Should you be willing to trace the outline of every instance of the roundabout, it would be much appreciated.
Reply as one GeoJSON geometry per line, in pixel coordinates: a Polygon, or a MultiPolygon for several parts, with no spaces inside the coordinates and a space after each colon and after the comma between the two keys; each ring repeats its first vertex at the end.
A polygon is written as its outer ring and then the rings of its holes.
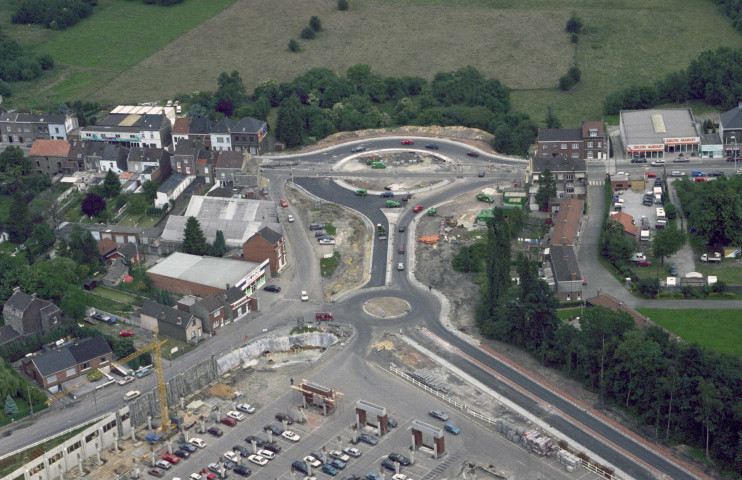
{"type": "Polygon", "coordinates": [[[370,316],[380,319],[397,319],[405,316],[411,312],[411,305],[407,301],[397,297],[377,297],[364,302],[362,307],[364,312],[370,316]]]}

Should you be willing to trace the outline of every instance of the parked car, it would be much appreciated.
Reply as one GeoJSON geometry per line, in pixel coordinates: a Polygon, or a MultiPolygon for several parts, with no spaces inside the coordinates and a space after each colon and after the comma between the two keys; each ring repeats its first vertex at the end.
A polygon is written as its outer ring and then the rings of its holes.
{"type": "Polygon", "coordinates": [[[294,432],[290,431],[286,431],[282,433],[282,436],[286,439],[293,442],[297,442],[299,441],[301,437],[297,434],[294,432]]]}
{"type": "Polygon", "coordinates": [[[176,449],[173,454],[178,457],[182,459],[186,459],[190,457],[190,452],[183,449],[176,449]]]}
{"type": "MultiPolygon", "coordinates": [[[[359,440],[372,446],[374,446],[378,444],[378,439],[370,434],[363,433],[358,436],[359,440]]],[[[346,453],[348,453],[347,450],[346,453]]]]}
{"type": "Polygon", "coordinates": [[[147,368],[142,368],[136,372],[135,375],[138,378],[142,378],[151,374],[151,371],[147,368]]]}
{"type": "Polygon", "coordinates": [[[274,424],[270,424],[263,427],[264,432],[268,433],[269,431],[278,436],[283,434],[285,430],[281,427],[274,424]]]}
{"type": "Polygon", "coordinates": [[[707,178],[703,177],[695,177],[694,180],[696,182],[707,182],[708,180],[707,178]]]}
{"type": "Polygon", "coordinates": [[[381,461],[381,466],[386,469],[391,471],[395,471],[395,473],[397,468],[396,466],[396,462],[393,461],[387,458],[381,461]]]}
{"type": "Polygon", "coordinates": [[[329,474],[327,475],[336,476],[339,472],[340,471],[333,466],[329,464],[324,464],[321,469],[323,472],[329,474]]]}
{"type": "Polygon", "coordinates": [[[281,199],[280,202],[281,207],[285,208],[288,207],[288,203],[287,200],[283,199],[281,199]]]}
{"type": "Polygon", "coordinates": [[[368,472],[365,476],[366,480],[382,480],[382,478],[380,474],[376,472],[368,472]]]}
{"type": "Polygon", "coordinates": [[[233,451],[229,451],[225,452],[222,459],[225,461],[228,460],[237,463],[239,459],[237,454],[233,451]]]}
{"type": "MultiPolygon", "coordinates": [[[[236,408],[241,411],[246,413],[251,414],[255,413],[255,408],[249,404],[244,403],[240,403],[236,405],[236,408]]],[[[266,289],[268,288],[267,286],[266,289]]],[[[280,287],[279,290],[280,292],[280,287]]]]}
{"type": "Polygon", "coordinates": [[[217,427],[211,427],[207,429],[208,433],[216,437],[220,437],[223,435],[223,431],[221,428],[217,427]]]}
{"type": "Polygon", "coordinates": [[[127,402],[139,397],[141,394],[141,392],[137,390],[127,392],[124,396],[124,400],[127,401],[127,402]]]}
{"type": "Polygon", "coordinates": [[[324,463],[325,459],[324,454],[318,451],[312,451],[308,453],[318,460],[319,460],[324,463]]]}
{"type": "Polygon", "coordinates": [[[651,266],[651,262],[647,260],[643,260],[636,262],[637,266],[643,267],[647,267],[651,266]]]}
{"type": "Polygon", "coordinates": [[[276,454],[280,453],[282,449],[282,447],[276,443],[272,443],[268,443],[264,445],[264,450],[267,450],[276,454]]]}
{"type": "Polygon", "coordinates": [[[406,140],[402,140],[401,143],[403,145],[413,145],[414,143],[413,141],[409,139],[404,139],[406,140]]]}
{"type": "Polygon", "coordinates": [[[450,422],[447,422],[444,427],[445,430],[455,435],[459,435],[460,433],[460,429],[450,422]]]}
{"type": "Polygon", "coordinates": [[[329,465],[331,465],[338,470],[343,470],[346,466],[346,462],[343,461],[338,459],[333,459],[328,462],[329,465]]]}
{"type": "Polygon", "coordinates": [[[200,438],[196,437],[189,439],[189,442],[195,446],[202,449],[206,447],[206,443],[200,438]]]}
{"type": "Polygon", "coordinates": [[[221,419],[221,423],[228,426],[232,427],[236,426],[237,422],[238,421],[233,418],[229,417],[225,417],[221,419]]]}
{"type": "Polygon", "coordinates": [[[678,276],[678,270],[676,265],[671,265],[669,269],[669,272],[671,276],[678,276]]]}
{"type": "Polygon", "coordinates": [[[401,464],[401,465],[406,466],[410,465],[410,461],[408,458],[401,454],[397,453],[391,453],[388,455],[388,459],[401,464]]]}
{"type": "Polygon", "coordinates": [[[643,157],[636,157],[631,159],[631,163],[637,163],[635,164],[642,163],[647,163],[647,159],[643,157]]]}
{"type": "Polygon", "coordinates": [[[479,157],[479,153],[474,151],[468,151],[466,154],[467,156],[476,158],[479,157]]]}
{"type": "Polygon", "coordinates": [[[262,449],[257,452],[257,454],[267,459],[268,460],[273,460],[276,456],[274,452],[264,449],[262,449]]]}
{"type": "Polygon", "coordinates": [[[428,143],[430,144],[426,144],[425,147],[427,149],[432,149],[437,150],[439,149],[439,145],[435,143],[428,143]]]}
{"type": "Polygon", "coordinates": [[[343,449],[343,452],[347,454],[352,457],[357,458],[361,457],[362,453],[360,450],[354,447],[347,447],[343,449]]]}
{"type": "Polygon", "coordinates": [[[221,475],[223,468],[217,463],[210,463],[207,467],[209,470],[219,475],[221,475]]]}
{"type": "Polygon", "coordinates": [[[281,289],[279,286],[271,285],[269,285],[265,287],[264,290],[269,292],[278,293],[282,290],[281,289]]]}
{"type": "Polygon", "coordinates": [[[128,375],[121,380],[117,381],[118,385],[125,385],[134,381],[136,379],[132,376],[128,376],[128,375]]]}
{"type": "Polygon", "coordinates": [[[181,461],[181,458],[172,454],[167,454],[163,455],[162,459],[174,465],[177,464],[181,461]]]}
{"type": "Polygon", "coordinates": [[[328,455],[332,458],[340,460],[344,462],[348,462],[351,458],[346,454],[339,450],[331,450],[328,455]]]}
{"type": "Polygon", "coordinates": [[[198,448],[193,444],[189,442],[186,442],[179,445],[179,449],[182,450],[192,453],[196,452],[198,448]]]}
{"type": "Polygon", "coordinates": [[[319,240],[319,244],[322,245],[335,245],[335,240],[330,239],[326,238],[322,238],[319,240]]]}
{"type": "Polygon", "coordinates": [[[248,467],[242,465],[238,465],[234,467],[233,472],[241,476],[246,477],[250,476],[252,472],[251,471],[248,467]]]}
{"type": "Polygon", "coordinates": [[[255,441],[257,448],[261,448],[265,445],[265,441],[262,438],[252,435],[249,436],[245,438],[245,443],[251,444],[255,441]]]}
{"type": "Polygon", "coordinates": [[[388,417],[388,426],[391,428],[396,428],[398,424],[398,422],[394,419],[390,417],[388,417]]]}
{"type": "Polygon", "coordinates": [[[321,466],[322,462],[314,457],[310,455],[308,455],[303,458],[304,462],[305,462],[313,468],[317,468],[321,466]]]}
{"type": "Polygon", "coordinates": [[[246,457],[250,455],[250,451],[248,449],[241,445],[234,445],[231,450],[238,452],[241,457],[246,457]]]}
{"type": "Polygon", "coordinates": [[[134,335],[134,331],[132,330],[121,330],[119,334],[120,337],[129,337],[134,335]]]}
{"type": "Polygon", "coordinates": [[[249,461],[260,466],[265,466],[268,462],[268,461],[265,457],[258,455],[251,455],[248,457],[248,461],[249,461]]]}
{"type": "Polygon", "coordinates": [[[165,474],[163,470],[159,470],[155,468],[153,468],[147,471],[151,475],[155,477],[160,478],[164,477],[165,474]]]}
{"type": "Polygon", "coordinates": [[[294,461],[291,465],[291,469],[297,471],[298,471],[306,475],[308,474],[309,470],[309,468],[305,462],[301,460],[296,460],[298,461],[294,461]]]}
{"type": "Polygon", "coordinates": [[[155,467],[162,468],[160,469],[166,470],[170,469],[173,465],[171,463],[165,460],[160,460],[155,463],[155,467]]]}
{"type": "Polygon", "coordinates": [[[240,421],[244,420],[245,417],[244,414],[240,413],[236,411],[227,411],[227,416],[235,420],[240,421]]]}
{"type": "Polygon", "coordinates": [[[429,415],[434,418],[444,421],[446,421],[450,418],[447,414],[440,410],[434,409],[436,410],[433,410],[429,411],[429,415]]]}
{"type": "Polygon", "coordinates": [[[318,230],[322,230],[324,229],[324,225],[317,223],[313,223],[309,225],[309,229],[312,231],[318,230]]]}

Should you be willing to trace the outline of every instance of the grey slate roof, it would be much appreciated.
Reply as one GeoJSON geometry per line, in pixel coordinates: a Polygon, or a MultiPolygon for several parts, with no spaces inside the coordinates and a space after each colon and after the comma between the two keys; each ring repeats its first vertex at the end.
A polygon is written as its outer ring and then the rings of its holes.
{"type": "Polygon", "coordinates": [[[21,338],[23,336],[10,326],[6,325],[0,327],[0,346],[2,346],[10,343],[21,338]]]}
{"type": "MultiPolygon", "coordinates": [[[[721,113],[720,118],[724,129],[742,129],[742,102],[740,102],[738,106],[726,112],[721,113]]],[[[737,139],[738,143],[742,144],[742,139],[737,139]]]]}
{"type": "Polygon", "coordinates": [[[182,139],[177,143],[174,154],[179,155],[187,155],[191,156],[196,154],[200,150],[204,148],[203,144],[199,141],[190,139],[182,139]]]}
{"type": "Polygon", "coordinates": [[[47,377],[53,374],[102,356],[113,353],[108,344],[102,337],[84,338],[75,343],[70,343],[38,356],[32,357],[31,360],[43,377],[47,377]]]}
{"type": "Polygon", "coordinates": [[[216,168],[229,169],[236,169],[241,170],[246,157],[245,153],[241,151],[233,151],[223,150],[218,152],[218,156],[216,162],[216,168]]]}
{"type": "Polygon", "coordinates": [[[118,253],[119,253],[128,259],[132,259],[136,254],[138,250],[136,246],[133,242],[127,242],[127,243],[117,248],[118,253]]]}
{"type": "Polygon", "coordinates": [[[23,292],[19,290],[12,295],[7,301],[5,305],[12,307],[19,310],[23,312],[30,306],[34,299],[34,297],[23,292]]]}
{"type": "Polygon", "coordinates": [[[566,157],[535,157],[532,159],[533,169],[534,172],[541,172],[547,168],[553,172],[586,172],[586,161],[583,159],[578,159],[566,157]]]}
{"type": "Polygon", "coordinates": [[[268,227],[265,227],[256,233],[264,239],[273,245],[277,244],[282,238],[282,235],[268,227]]]}
{"type": "Polygon", "coordinates": [[[582,276],[574,249],[573,247],[569,246],[564,247],[560,246],[550,246],[550,257],[554,272],[554,275],[558,282],[566,282],[572,280],[571,275],[575,274],[575,281],[581,281],[582,276]]]}
{"type": "Polygon", "coordinates": [[[231,133],[252,134],[258,134],[262,129],[265,123],[264,121],[249,117],[245,117],[240,120],[233,126],[230,131],[231,133]]]}
{"type": "Polygon", "coordinates": [[[160,192],[169,194],[179,185],[180,185],[187,176],[187,175],[178,172],[174,172],[161,184],[157,191],[160,192]]]}
{"type": "Polygon", "coordinates": [[[14,112],[8,112],[0,115],[0,122],[33,123],[41,123],[64,124],[66,119],[64,115],[58,114],[34,114],[14,112]]]}
{"type": "Polygon", "coordinates": [[[193,321],[194,317],[191,313],[183,311],[148,300],[142,305],[141,314],[143,314],[155,318],[160,322],[164,322],[180,328],[184,329],[193,321]]]}
{"type": "Polygon", "coordinates": [[[582,130],[579,128],[558,128],[556,129],[539,129],[538,134],[538,142],[553,141],[582,141],[582,130]]]}
{"type": "Polygon", "coordinates": [[[148,130],[159,131],[166,118],[164,114],[160,115],[147,114],[142,117],[141,123],[141,130],[148,130]]]}
{"type": "Polygon", "coordinates": [[[218,297],[214,296],[210,296],[202,299],[198,302],[199,305],[209,312],[213,312],[217,310],[223,306],[221,302],[218,297]]]}
{"type": "Polygon", "coordinates": [[[708,133],[700,135],[702,145],[721,145],[722,143],[720,136],[718,132],[708,133]]]}
{"type": "Polygon", "coordinates": [[[239,300],[243,299],[246,295],[244,291],[237,287],[231,287],[223,293],[223,295],[226,301],[231,304],[236,302],[239,300]]]}
{"type": "Polygon", "coordinates": [[[234,124],[228,117],[225,117],[220,120],[214,125],[212,126],[211,131],[212,135],[214,133],[229,134],[234,124]]]}
{"type": "Polygon", "coordinates": [[[210,133],[214,122],[208,118],[200,117],[192,117],[190,124],[189,134],[200,134],[202,135],[210,133]]]}
{"type": "Polygon", "coordinates": [[[109,268],[107,273],[103,279],[112,283],[116,283],[128,272],[128,268],[121,259],[117,258],[113,262],[109,268]]]}

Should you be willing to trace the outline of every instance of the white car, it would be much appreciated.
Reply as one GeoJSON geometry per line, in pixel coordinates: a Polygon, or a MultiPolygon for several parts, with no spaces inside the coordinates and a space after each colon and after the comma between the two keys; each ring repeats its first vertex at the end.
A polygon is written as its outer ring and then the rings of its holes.
{"type": "Polygon", "coordinates": [[[238,421],[241,421],[245,418],[244,414],[240,413],[236,411],[227,411],[227,416],[234,419],[238,421]]]}
{"type": "Polygon", "coordinates": [[[191,480],[200,480],[204,477],[199,473],[192,473],[189,478],[191,480]]]}
{"type": "Polygon", "coordinates": [[[293,223],[295,221],[293,216],[289,214],[287,217],[289,223],[293,223]]]}
{"type": "Polygon", "coordinates": [[[273,460],[275,457],[275,453],[271,451],[263,449],[257,452],[257,454],[267,459],[268,460],[273,460]]]}
{"type": "Polygon", "coordinates": [[[361,451],[358,449],[354,447],[346,447],[343,451],[347,454],[355,458],[359,458],[361,455],[361,451]]]}
{"type": "Polygon", "coordinates": [[[319,244],[322,245],[335,245],[335,240],[323,238],[319,240],[319,244]]]}
{"type": "Polygon", "coordinates": [[[142,392],[135,390],[134,391],[130,391],[126,393],[124,397],[125,401],[129,401],[134,399],[140,396],[142,392]]]}
{"type": "Polygon", "coordinates": [[[650,164],[653,166],[660,166],[666,164],[666,161],[663,159],[657,159],[650,164]]]}
{"type": "Polygon", "coordinates": [[[339,450],[332,450],[328,453],[331,458],[339,460],[344,462],[348,462],[350,459],[350,457],[344,453],[339,450]]]}
{"type": "Polygon", "coordinates": [[[322,466],[322,462],[314,457],[310,455],[307,456],[303,458],[304,462],[305,462],[313,468],[318,468],[322,466]]]}
{"type": "Polygon", "coordinates": [[[299,441],[301,437],[297,434],[292,431],[288,430],[281,433],[284,438],[293,442],[297,442],[299,441]]]}
{"type": "Polygon", "coordinates": [[[236,405],[237,409],[246,413],[251,414],[255,413],[255,408],[249,404],[241,403],[236,405]]]}
{"type": "Polygon", "coordinates": [[[189,439],[189,442],[197,447],[202,449],[206,447],[206,443],[200,438],[196,437],[189,439]]]}
{"type": "Polygon", "coordinates": [[[123,379],[117,382],[120,385],[125,385],[134,381],[135,379],[135,377],[131,376],[125,376],[123,379]]]}
{"type": "Polygon", "coordinates": [[[239,462],[239,458],[237,454],[233,451],[228,451],[224,453],[223,458],[225,458],[235,463],[239,462]]]}
{"type": "Polygon", "coordinates": [[[404,264],[400,262],[399,264],[398,262],[397,269],[399,271],[403,271],[404,269],[404,264]]]}
{"type": "Polygon", "coordinates": [[[308,301],[309,299],[309,297],[306,291],[301,291],[301,296],[300,294],[301,301],[308,301]]]}
{"type": "Polygon", "coordinates": [[[400,473],[392,476],[392,480],[408,480],[408,477],[405,475],[401,473],[400,473]]]}
{"type": "Polygon", "coordinates": [[[268,461],[265,457],[258,455],[253,454],[248,457],[249,461],[260,466],[265,466],[268,462],[268,461]]]}
{"type": "Polygon", "coordinates": [[[173,465],[165,460],[158,460],[160,461],[156,462],[155,466],[166,470],[170,469],[172,466],[173,465]]]}

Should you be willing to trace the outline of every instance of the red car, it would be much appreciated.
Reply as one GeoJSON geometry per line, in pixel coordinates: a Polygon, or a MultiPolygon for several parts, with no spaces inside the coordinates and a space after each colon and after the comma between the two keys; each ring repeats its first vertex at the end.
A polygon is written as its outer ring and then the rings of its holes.
{"type": "Polygon", "coordinates": [[[287,200],[283,199],[280,200],[281,207],[285,208],[288,207],[288,203],[287,200]]]}
{"type": "Polygon", "coordinates": [[[412,145],[415,143],[411,140],[407,139],[403,140],[401,142],[402,145],[412,145]]]}
{"type": "Polygon", "coordinates": [[[419,205],[419,204],[414,207],[413,207],[412,211],[415,212],[419,212],[424,208],[423,205],[419,205]]]}
{"type": "Polygon", "coordinates": [[[701,177],[695,177],[694,180],[696,182],[707,182],[708,180],[707,178],[701,177]]]}
{"type": "Polygon", "coordinates": [[[646,176],[649,178],[655,178],[657,176],[656,173],[652,172],[646,172],[646,176]]]}
{"type": "Polygon", "coordinates": [[[646,260],[642,261],[636,262],[637,266],[643,267],[647,267],[651,266],[651,262],[646,260]]]}
{"type": "Polygon", "coordinates": [[[165,454],[167,455],[163,455],[162,459],[174,465],[179,463],[181,459],[178,457],[174,455],[170,454],[165,454]]]}
{"type": "Polygon", "coordinates": [[[225,417],[221,419],[221,423],[227,425],[231,427],[234,427],[237,423],[237,421],[233,418],[229,417],[225,417]]]}
{"type": "Polygon", "coordinates": [[[131,330],[121,330],[119,334],[120,337],[127,337],[135,335],[133,334],[135,333],[131,330]]]}

